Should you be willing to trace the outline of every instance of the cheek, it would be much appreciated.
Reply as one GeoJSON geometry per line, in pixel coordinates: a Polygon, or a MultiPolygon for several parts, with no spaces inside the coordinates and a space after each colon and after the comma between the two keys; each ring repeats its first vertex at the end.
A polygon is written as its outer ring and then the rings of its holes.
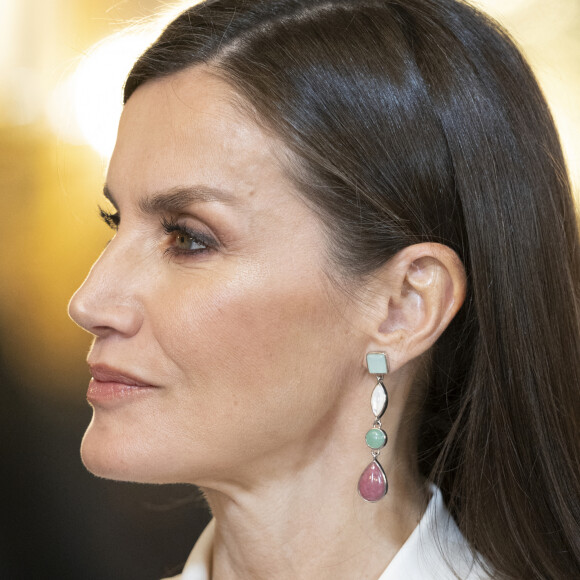
{"type": "Polygon", "coordinates": [[[271,368],[275,365],[278,371],[288,375],[294,368],[278,365],[293,364],[292,360],[305,362],[299,354],[321,338],[336,319],[336,312],[329,298],[322,273],[313,273],[309,278],[273,275],[259,268],[241,270],[236,277],[208,275],[199,276],[196,281],[181,285],[178,289],[167,287],[159,289],[165,305],[163,314],[153,316],[154,332],[157,340],[176,365],[194,382],[198,377],[213,381],[217,376],[246,377],[250,383],[271,375],[271,368]]]}
{"type": "Polygon", "coordinates": [[[270,433],[296,428],[297,413],[306,421],[327,406],[324,382],[332,365],[336,366],[330,341],[340,340],[340,333],[336,333],[337,311],[328,295],[322,273],[303,276],[268,275],[262,270],[245,271],[234,277],[222,277],[229,282],[220,283],[217,276],[199,276],[195,284],[185,285],[178,291],[166,286],[161,291],[167,306],[153,317],[155,339],[169,360],[179,388],[172,389],[171,395],[178,398],[187,430],[191,428],[191,417],[195,417],[196,424],[224,419],[231,425],[238,423],[248,437],[260,437],[265,429],[270,433]],[[311,411],[304,413],[305,406],[311,411]]]}

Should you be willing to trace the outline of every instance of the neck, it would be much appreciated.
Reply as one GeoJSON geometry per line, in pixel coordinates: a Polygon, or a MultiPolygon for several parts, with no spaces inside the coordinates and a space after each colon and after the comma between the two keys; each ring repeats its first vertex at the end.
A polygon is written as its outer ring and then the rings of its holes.
{"type": "Polygon", "coordinates": [[[204,489],[216,521],[216,530],[213,553],[212,580],[231,578],[260,580],[265,579],[364,579],[375,580],[381,574],[416,526],[427,503],[426,489],[415,470],[411,469],[406,441],[397,439],[400,434],[396,432],[379,458],[389,479],[389,490],[385,498],[375,503],[366,503],[356,492],[358,478],[371,459],[370,452],[362,453],[359,445],[343,449],[339,456],[335,437],[325,438],[329,443],[312,456],[312,446],[295,455],[301,459],[292,461],[291,456],[282,449],[275,470],[259,481],[217,490],[204,489]],[[388,448],[401,450],[397,455],[388,452],[388,448]],[[346,459],[356,457],[356,463],[346,459]]]}

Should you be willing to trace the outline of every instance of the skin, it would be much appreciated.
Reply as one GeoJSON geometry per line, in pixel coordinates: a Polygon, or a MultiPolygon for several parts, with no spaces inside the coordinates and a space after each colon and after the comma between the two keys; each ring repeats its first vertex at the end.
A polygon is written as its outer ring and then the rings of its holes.
{"type": "Polygon", "coordinates": [[[106,478],[155,483],[194,483],[203,488],[217,523],[212,572],[213,580],[228,578],[377,578],[417,524],[428,498],[415,466],[412,394],[422,359],[461,305],[466,284],[461,263],[450,249],[433,243],[411,246],[398,254],[364,287],[347,296],[326,276],[333,268],[321,223],[290,183],[279,160],[284,145],[233,105],[234,94],[228,85],[202,67],[143,85],[128,101],[120,123],[118,139],[107,176],[107,186],[120,214],[119,229],[70,303],[70,316],[95,337],[88,359],[90,364],[107,364],[158,388],[102,405],[97,404],[82,444],[82,459],[89,470],[106,478]],[[356,493],[357,478],[372,458],[363,437],[373,420],[368,399],[376,380],[364,368],[365,353],[371,351],[386,351],[391,369],[386,381],[391,403],[383,421],[390,441],[379,457],[389,477],[389,494],[378,504],[366,504],[356,493]],[[150,202],[192,185],[207,192],[176,212],[150,202]],[[212,240],[209,249],[182,234],[163,230],[163,218],[212,240]]]}

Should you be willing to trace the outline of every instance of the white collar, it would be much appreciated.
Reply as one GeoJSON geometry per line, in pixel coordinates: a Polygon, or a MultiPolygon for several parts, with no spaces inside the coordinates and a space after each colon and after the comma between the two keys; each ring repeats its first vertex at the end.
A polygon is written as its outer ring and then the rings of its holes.
{"type": "MultiPolygon", "coordinates": [[[[432,495],[425,512],[419,523],[378,580],[445,580],[459,578],[465,580],[482,580],[491,578],[475,561],[467,543],[444,504],[441,492],[437,487],[432,485],[431,490],[432,495]],[[453,566],[454,573],[448,564],[453,566]]],[[[186,563],[182,574],[166,580],[210,580],[210,575],[215,524],[215,519],[212,519],[197,541],[186,563]]]]}
{"type": "Polygon", "coordinates": [[[451,579],[474,580],[492,579],[476,561],[467,541],[463,536],[445,505],[441,491],[434,485],[430,485],[431,498],[420,522],[394,557],[378,580],[447,580],[451,579]]]}

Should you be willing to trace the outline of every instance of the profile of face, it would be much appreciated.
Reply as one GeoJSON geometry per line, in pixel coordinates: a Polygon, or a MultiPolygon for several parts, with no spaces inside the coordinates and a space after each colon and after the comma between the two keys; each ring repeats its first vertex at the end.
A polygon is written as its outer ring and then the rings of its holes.
{"type": "Polygon", "coordinates": [[[331,282],[326,273],[331,267],[323,226],[286,177],[278,155],[284,146],[232,103],[234,94],[226,83],[198,68],[140,86],[125,107],[107,177],[106,191],[116,210],[108,219],[119,224],[116,233],[69,304],[72,318],[95,337],[88,359],[94,377],[87,396],[95,411],[82,444],[82,459],[90,471],[107,478],[157,483],[188,482],[210,486],[233,477],[243,480],[279,467],[276,457],[299,463],[314,452],[312,442],[323,436],[326,422],[346,388],[363,370],[365,337],[354,322],[355,306],[331,282]]]}

